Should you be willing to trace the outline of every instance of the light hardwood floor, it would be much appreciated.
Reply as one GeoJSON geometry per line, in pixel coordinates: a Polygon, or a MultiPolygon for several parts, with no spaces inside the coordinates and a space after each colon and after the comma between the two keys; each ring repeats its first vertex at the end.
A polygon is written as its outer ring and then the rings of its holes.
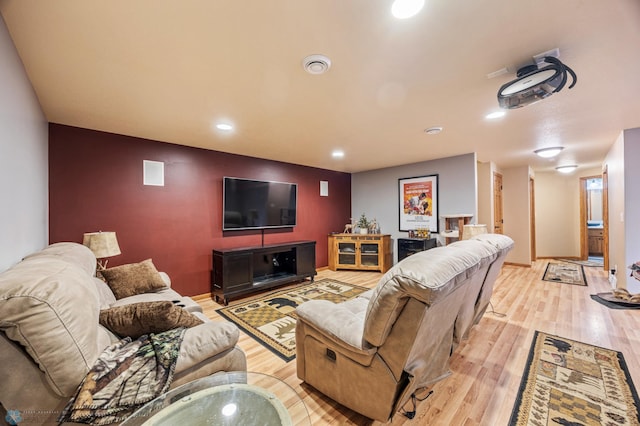
{"type": "MultiPolygon", "coordinates": [[[[433,386],[433,394],[423,402],[419,402],[416,417],[410,420],[398,413],[389,424],[472,425],[506,425],[510,417],[535,329],[548,333],[623,352],[634,384],[640,383],[640,310],[612,310],[590,299],[589,295],[610,290],[606,272],[600,268],[585,267],[588,287],[541,281],[548,260],[537,260],[531,268],[506,265],[495,285],[492,300],[495,311],[505,316],[487,313],[471,332],[470,338],[456,349],[450,364],[452,375],[433,386]]],[[[297,379],[295,359],[287,364],[264,348],[252,338],[241,332],[239,344],[247,354],[248,370],[274,375],[292,386],[304,400],[313,425],[369,425],[378,424],[334,402],[297,379]]],[[[369,287],[374,287],[381,275],[377,273],[321,270],[315,279],[330,278],[369,287]]],[[[215,311],[221,306],[209,299],[199,300],[209,318],[221,319],[215,311]]]]}

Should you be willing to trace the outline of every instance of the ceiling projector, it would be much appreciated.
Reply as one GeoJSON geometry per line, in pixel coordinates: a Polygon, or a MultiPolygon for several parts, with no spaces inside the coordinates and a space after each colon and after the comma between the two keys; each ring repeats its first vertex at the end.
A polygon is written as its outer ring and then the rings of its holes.
{"type": "Polygon", "coordinates": [[[575,86],[577,79],[575,72],[556,58],[551,56],[545,56],[540,64],[528,65],[519,69],[516,74],[518,78],[501,86],[497,95],[500,108],[511,109],[520,108],[546,98],[552,94],[561,90],[567,82],[567,73],[572,77],[572,81],[568,88],[570,89],[575,86]],[[545,62],[550,65],[545,66],[541,66],[545,62]]]}

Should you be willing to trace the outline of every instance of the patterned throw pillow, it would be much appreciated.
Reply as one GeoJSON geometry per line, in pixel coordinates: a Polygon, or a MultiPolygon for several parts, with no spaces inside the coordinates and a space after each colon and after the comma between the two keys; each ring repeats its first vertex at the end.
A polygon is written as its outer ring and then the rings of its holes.
{"type": "Polygon", "coordinates": [[[121,265],[101,271],[103,276],[117,299],[120,299],[138,294],[150,292],[167,287],[166,283],[162,279],[151,259],[147,259],[140,263],[121,265]]]}
{"type": "Polygon", "coordinates": [[[99,323],[119,336],[136,339],[144,334],[157,333],[180,327],[185,327],[189,328],[203,323],[203,321],[194,315],[169,301],[156,301],[152,302],[142,302],[100,310],[99,323]]]}

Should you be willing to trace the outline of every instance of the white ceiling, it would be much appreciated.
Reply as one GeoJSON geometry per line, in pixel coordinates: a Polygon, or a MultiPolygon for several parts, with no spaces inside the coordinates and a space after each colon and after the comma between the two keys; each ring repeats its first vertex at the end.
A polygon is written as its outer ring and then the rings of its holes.
{"type": "Polygon", "coordinates": [[[482,162],[493,161],[503,168],[530,165],[536,170],[551,170],[559,164],[576,163],[582,168],[598,166],[622,129],[640,127],[640,0],[427,0],[424,9],[415,17],[399,21],[390,15],[391,0],[134,0],[0,0],[0,9],[47,118],[51,122],[341,171],[355,172],[474,152],[482,162]],[[533,55],[559,47],[561,60],[577,73],[578,84],[531,106],[509,111],[504,118],[488,122],[483,115],[498,109],[496,94],[501,85],[515,78],[516,67],[531,61],[533,55]],[[309,75],[302,69],[302,58],[319,53],[331,57],[332,67],[325,75],[309,75]],[[532,150],[561,144],[566,149],[554,160],[537,159],[532,150]],[[233,133],[222,134],[212,127],[219,120],[229,120],[237,126],[233,133]],[[444,126],[442,134],[431,136],[423,131],[430,126],[444,126]],[[486,75],[505,67],[513,72],[490,79],[486,75]],[[346,155],[341,161],[331,158],[333,149],[342,149],[346,155]]]}

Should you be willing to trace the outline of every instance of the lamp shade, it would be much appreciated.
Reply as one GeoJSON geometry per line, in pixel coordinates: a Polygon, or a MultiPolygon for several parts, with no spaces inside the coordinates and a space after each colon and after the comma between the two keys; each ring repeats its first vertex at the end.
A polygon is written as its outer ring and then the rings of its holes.
{"type": "Polygon", "coordinates": [[[90,233],[85,233],[83,237],[83,244],[93,251],[97,259],[99,259],[114,256],[121,254],[121,251],[118,244],[115,232],[94,232],[90,233]]]}

